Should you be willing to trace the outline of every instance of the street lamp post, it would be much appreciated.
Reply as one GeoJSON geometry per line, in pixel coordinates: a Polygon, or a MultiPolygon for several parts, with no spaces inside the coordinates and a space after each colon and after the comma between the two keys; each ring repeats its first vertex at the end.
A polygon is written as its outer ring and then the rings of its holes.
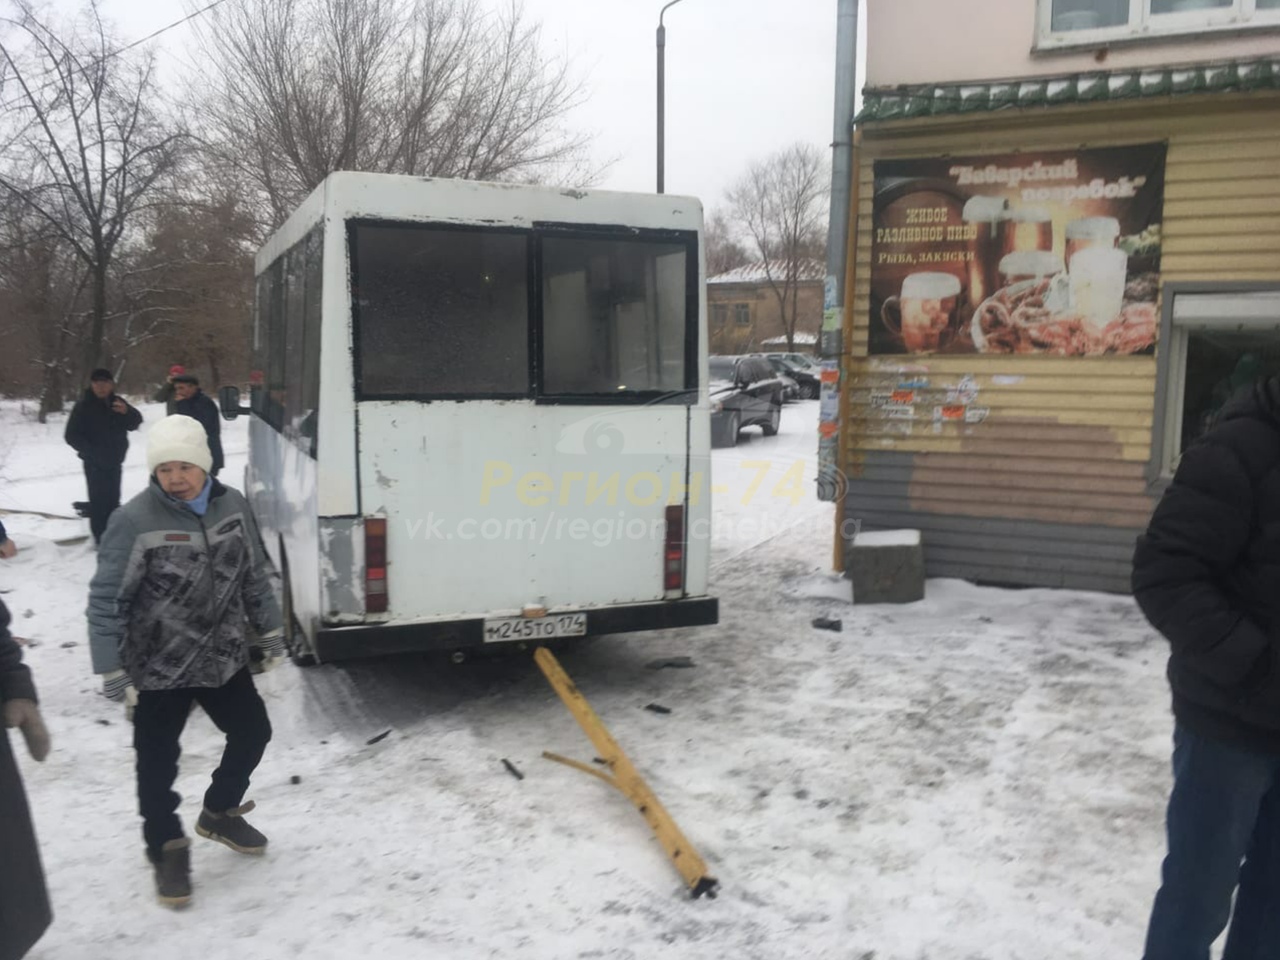
{"type": "Polygon", "coordinates": [[[671,0],[661,9],[656,38],[657,58],[657,193],[662,194],[664,190],[664,119],[665,107],[664,103],[665,93],[664,70],[665,30],[663,19],[666,10],[682,0],[671,0]]]}

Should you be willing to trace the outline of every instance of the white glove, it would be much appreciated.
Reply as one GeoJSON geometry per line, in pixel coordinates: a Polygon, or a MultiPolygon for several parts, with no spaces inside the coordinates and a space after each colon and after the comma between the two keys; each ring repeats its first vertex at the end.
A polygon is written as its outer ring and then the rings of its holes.
{"type": "Polygon", "coordinates": [[[259,636],[257,641],[251,646],[250,667],[251,673],[260,674],[268,672],[283,662],[287,653],[282,629],[275,629],[259,636]]]}
{"type": "Polygon", "coordinates": [[[102,674],[104,695],[112,701],[124,703],[126,710],[126,719],[132,722],[134,710],[137,704],[137,692],[129,676],[121,669],[102,674]]]}

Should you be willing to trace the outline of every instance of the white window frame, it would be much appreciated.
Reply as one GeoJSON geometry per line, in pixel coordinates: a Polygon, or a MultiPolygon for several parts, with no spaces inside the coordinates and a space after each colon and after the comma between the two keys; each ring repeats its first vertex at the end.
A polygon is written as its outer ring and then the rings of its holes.
{"type": "Polygon", "coordinates": [[[1149,479],[1163,484],[1171,478],[1179,460],[1185,398],[1187,352],[1190,333],[1209,330],[1249,333],[1272,332],[1280,339],[1280,287],[1267,284],[1233,284],[1214,288],[1195,283],[1166,289],[1157,375],[1157,408],[1149,479]]]}
{"type": "Polygon", "coordinates": [[[1087,30],[1052,31],[1052,14],[1053,0],[1038,0],[1037,51],[1078,48],[1125,41],[1157,40],[1163,38],[1266,29],[1280,29],[1280,9],[1258,9],[1257,0],[1235,0],[1227,7],[1175,13],[1151,13],[1151,0],[1130,0],[1130,20],[1128,24],[1087,30]]]}

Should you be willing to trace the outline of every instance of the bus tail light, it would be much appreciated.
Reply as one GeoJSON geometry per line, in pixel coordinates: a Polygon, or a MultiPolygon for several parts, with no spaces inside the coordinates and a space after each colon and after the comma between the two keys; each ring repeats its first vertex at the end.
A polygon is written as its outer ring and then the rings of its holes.
{"type": "Polygon", "coordinates": [[[664,592],[682,592],[684,585],[685,554],[684,519],[684,508],[681,504],[666,507],[666,532],[663,555],[664,559],[664,592]]]}
{"type": "Polygon", "coordinates": [[[364,521],[366,575],[365,579],[366,613],[385,613],[388,609],[388,598],[386,573],[387,561],[387,548],[386,541],[387,523],[384,517],[367,517],[364,521]]]}

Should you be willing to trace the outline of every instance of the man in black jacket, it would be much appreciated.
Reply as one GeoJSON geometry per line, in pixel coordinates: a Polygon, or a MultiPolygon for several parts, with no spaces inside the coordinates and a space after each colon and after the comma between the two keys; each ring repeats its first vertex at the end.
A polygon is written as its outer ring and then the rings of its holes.
{"type": "Polygon", "coordinates": [[[129,446],[127,433],[136,429],[143,423],[141,413],[114,394],[114,378],[107,369],[95,369],[91,375],[89,388],[75,405],[67,423],[64,436],[67,443],[74,448],[83,462],[88,491],[90,527],[95,543],[100,540],[112,512],[120,505],[122,465],[129,446]]]}
{"type": "MultiPolygon", "coordinates": [[[[52,918],[43,870],[24,789],[7,734],[0,731],[0,849],[3,853],[3,867],[0,871],[0,960],[19,960],[42,935],[52,918]]],[[[30,670],[22,662],[22,650],[7,630],[11,616],[0,599],[0,702],[5,727],[20,729],[32,758],[42,762],[49,752],[50,739],[39,710],[30,670]]],[[[9,544],[9,550],[0,552],[0,556],[11,557],[16,551],[0,523],[0,545],[9,544]]]]}
{"type": "Polygon", "coordinates": [[[1184,453],[1175,476],[1136,547],[1133,575],[1134,595],[1147,618],[1170,642],[1169,676],[1175,720],[1173,762],[1174,784],[1167,812],[1168,849],[1146,939],[1145,960],[1208,960],[1210,945],[1231,922],[1222,960],[1280,957],[1280,377],[1271,377],[1247,389],[1224,408],[1215,427],[1184,453]]]}
{"type": "Polygon", "coordinates": [[[174,413],[191,417],[199,422],[204,428],[213,460],[209,475],[215,478],[224,465],[224,459],[220,436],[220,417],[218,409],[213,400],[203,393],[199,386],[199,381],[194,375],[183,373],[172,378],[176,399],[174,413]]]}

